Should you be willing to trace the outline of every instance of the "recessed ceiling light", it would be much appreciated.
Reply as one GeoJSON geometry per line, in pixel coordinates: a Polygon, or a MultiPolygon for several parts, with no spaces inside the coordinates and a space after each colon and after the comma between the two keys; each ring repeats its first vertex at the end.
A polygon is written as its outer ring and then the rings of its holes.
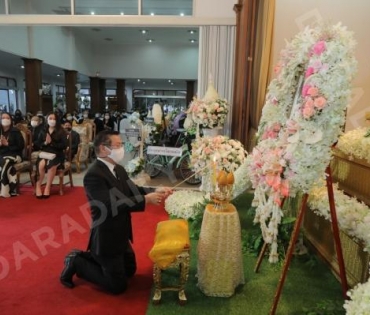
{"type": "Polygon", "coordinates": [[[185,14],[181,12],[180,15],[180,16],[184,16],[185,14]]]}
{"type": "Polygon", "coordinates": [[[91,11],[91,15],[95,15],[95,12],[93,11],[91,11]]]}
{"type": "Polygon", "coordinates": [[[171,81],[171,85],[174,85],[173,81],[172,83],[171,81]]]}
{"type": "Polygon", "coordinates": [[[20,68],[24,69],[25,68],[24,65],[21,65],[20,68]]]}
{"type": "Polygon", "coordinates": [[[143,34],[147,34],[148,32],[148,31],[144,29],[139,31],[143,34]]]}
{"type": "Polygon", "coordinates": [[[151,43],[155,40],[152,39],[148,39],[146,40],[151,43]]]}
{"type": "Polygon", "coordinates": [[[189,30],[187,31],[191,34],[195,34],[197,32],[194,30],[189,30]]]}
{"type": "Polygon", "coordinates": [[[120,15],[124,15],[124,12],[121,12],[120,15]]]}
{"type": "Polygon", "coordinates": [[[55,76],[59,77],[62,75],[58,74],[55,76]]]}
{"type": "Polygon", "coordinates": [[[142,80],[138,79],[136,80],[139,82],[142,80]]]}
{"type": "Polygon", "coordinates": [[[191,39],[189,40],[191,43],[195,43],[197,41],[195,39],[191,39]]]}
{"type": "Polygon", "coordinates": [[[144,82],[143,80],[142,84],[146,84],[145,80],[144,82]]]}
{"type": "Polygon", "coordinates": [[[171,81],[169,78],[168,82],[170,83],[171,81]]]}
{"type": "Polygon", "coordinates": [[[152,12],[149,14],[152,16],[156,15],[152,12]]]}

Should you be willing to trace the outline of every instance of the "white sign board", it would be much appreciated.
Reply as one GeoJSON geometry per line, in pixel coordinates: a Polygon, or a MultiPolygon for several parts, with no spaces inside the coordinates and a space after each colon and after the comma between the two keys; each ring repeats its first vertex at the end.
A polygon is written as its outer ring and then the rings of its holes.
{"type": "Polygon", "coordinates": [[[126,136],[129,137],[139,137],[140,133],[140,130],[135,128],[126,128],[125,131],[126,136]]]}
{"type": "Polygon", "coordinates": [[[182,153],[182,149],[180,146],[179,148],[175,147],[171,147],[155,146],[148,146],[147,149],[147,154],[152,155],[157,155],[170,156],[181,157],[182,153]]]}

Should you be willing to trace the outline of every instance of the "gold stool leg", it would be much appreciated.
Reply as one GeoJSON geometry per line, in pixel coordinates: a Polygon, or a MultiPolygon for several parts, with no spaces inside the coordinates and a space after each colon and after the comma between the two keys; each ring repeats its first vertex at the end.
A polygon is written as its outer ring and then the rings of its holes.
{"type": "Polygon", "coordinates": [[[161,269],[156,265],[158,264],[154,264],[153,270],[154,288],[155,292],[154,290],[153,300],[153,304],[157,305],[160,303],[161,299],[161,269]]]}
{"type": "Polygon", "coordinates": [[[185,286],[188,279],[189,269],[189,264],[190,260],[188,254],[184,254],[180,259],[179,267],[180,269],[180,278],[179,291],[178,296],[180,305],[184,305],[187,301],[186,295],[185,292],[185,286]]]}

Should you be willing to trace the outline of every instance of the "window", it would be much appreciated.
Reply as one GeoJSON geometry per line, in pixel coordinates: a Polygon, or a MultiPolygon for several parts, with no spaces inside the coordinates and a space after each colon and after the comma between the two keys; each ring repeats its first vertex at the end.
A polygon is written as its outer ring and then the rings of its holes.
{"type": "Polygon", "coordinates": [[[112,0],[108,6],[105,0],[96,1],[92,2],[91,0],[75,0],[75,14],[78,15],[138,15],[138,0],[113,1],[112,0]]]}
{"type": "Polygon", "coordinates": [[[9,112],[9,113],[13,114],[18,107],[17,102],[17,97],[16,80],[12,78],[2,77],[0,77],[0,110],[9,112]]]}

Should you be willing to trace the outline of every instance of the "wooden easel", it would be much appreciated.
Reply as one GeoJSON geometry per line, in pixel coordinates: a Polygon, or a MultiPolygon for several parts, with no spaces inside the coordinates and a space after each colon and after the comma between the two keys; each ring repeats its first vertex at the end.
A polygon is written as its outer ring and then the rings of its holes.
{"type": "MultiPolygon", "coordinates": [[[[335,244],[339,268],[339,273],[341,281],[343,296],[346,300],[347,296],[348,287],[344,262],[342,248],[339,233],[338,223],[335,206],[332,177],[330,165],[326,170],[326,183],[328,195],[332,227],[335,244]]],[[[272,307],[270,311],[270,315],[274,315],[275,314],[287,273],[292,257],[295,245],[297,241],[301,225],[305,214],[308,197],[307,193],[303,195],[301,206],[294,226],[286,256],[284,262],[283,268],[275,295],[272,307]]],[[[268,244],[264,243],[258,258],[255,268],[255,272],[258,272],[259,268],[268,246],[268,244]]],[[[282,202],[282,206],[284,205],[285,197],[282,202]]]]}

